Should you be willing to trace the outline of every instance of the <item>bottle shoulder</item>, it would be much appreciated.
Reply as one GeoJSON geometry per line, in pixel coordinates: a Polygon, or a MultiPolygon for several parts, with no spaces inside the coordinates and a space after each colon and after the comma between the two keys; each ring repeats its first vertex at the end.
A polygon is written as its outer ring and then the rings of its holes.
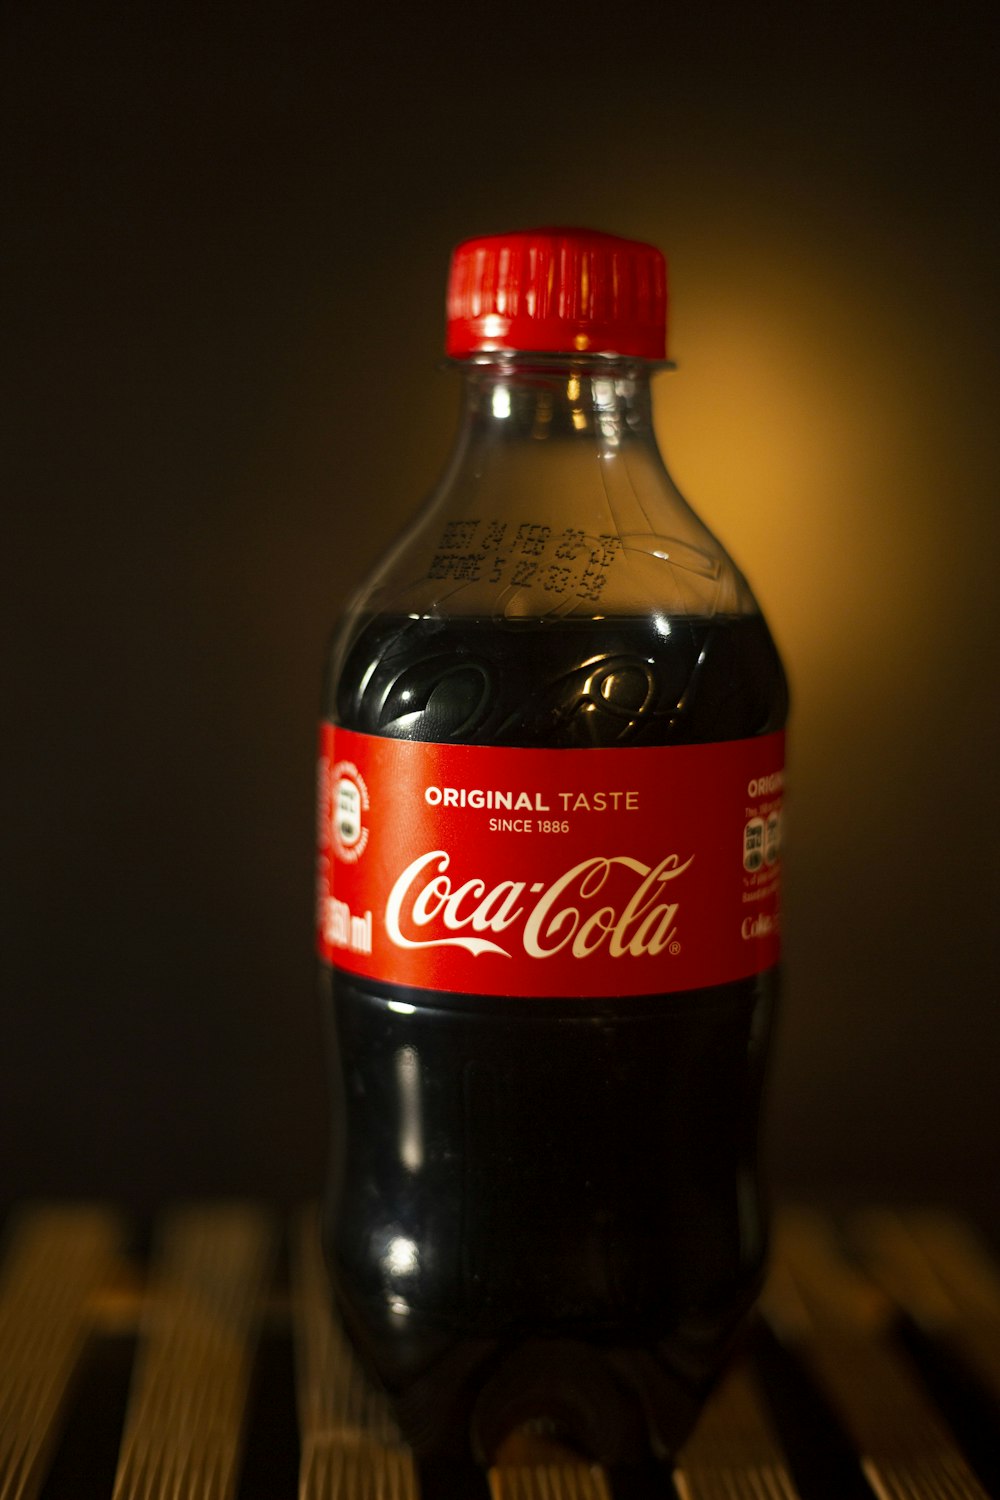
{"type": "Polygon", "coordinates": [[[350,608],[359,618],[378,614],[483,617],[510,619],[589,618],[598,612],[619,617],[752,615],[758,610],[746,580],[724,547],[678,491],[654,448],[645,443],[610,451],[556,444],[527,455],[519,448],[480,471],[465,462],[448,474],[362,584],[350,608]]]}
{"type": "Polygon", "coordinates": [[[683,497],[664,464],[643,404],[625,381],[618,396],[594,377],[587,406],[582,381],[566,380],[561,407],[548,387],[493,385],[477,394],[441,483],[356,594],[333,645],[325,701],[326,714],[357,729],[417,739],[483,743],[574,745],[677,742],[747,737],[780,727],[788,700],[781,665],[748,584],[723,546],[683,497]]]}

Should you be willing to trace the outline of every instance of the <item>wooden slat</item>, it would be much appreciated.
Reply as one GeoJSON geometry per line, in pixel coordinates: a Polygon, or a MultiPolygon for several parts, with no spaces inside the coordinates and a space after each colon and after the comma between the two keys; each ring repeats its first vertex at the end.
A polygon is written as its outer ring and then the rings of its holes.
{"type": "MultiPolygon", "coordinates": [[[[262,1316],[286,1328],[286,1303],[269,1288],[275,1238],[269,1217],[254,1208],[214,1205],[165,1215],[146,1289],[122,1251],[124,1232],[116,1214],[97,1208],[34,1209],[12,1222],[0,1271],[0,1500],[39,1500],[48,1475],[63,1494],[80,1444],[86,1380],[95,1376],[101,1338],[139,1333],[113,1500],[236,1500],[254,1346],[262,1316]]],[[[989,1394],[1000,1403],[1000,1273],[970,1229],[949,1215],[878,1210],[850,1217],[846,1239],[858,1261],[847,1261],[825,1217],[787,1212],[778,1217],[775,1261],[763,1304],[771,1328],[809,1370],[838,1416],[875,1500],[984,1500],[983,1483],[991,1487],[989,1394]],[[921,1382],[894,1336],[900,1309],[924,1332],[908,1327],[905,1344],[927,1378],[935,1345],[963,1355],[950,1369],[969,1383],[921,1382]],[[978,1481],[931,1398],[942,1401],[982,1475],[978,1481]],[[960,1402],[962,1389],[983,1402],[966,1427],[960,1402]]],[[[301,1453],[299,1500],[419,1500],[417,1468],[383,1397],[369,1386],[329,1305],[315,1211],[297,1220],[292,1237],[292,1298],[301,1453]]],[[[672,1480],[678,1500],[797,1500],[798,1493],[769,1414],[794,1449],[795,1415],[780,1380],[764,1405],[756,1382],[767,1365],[754,1359],[727,1374],[677,1462],[672,1480]]],[[[507,1436],[488,1475],[469,1474],[474,1493],[488,1481],[493,1500],[611,1500],[618,1479],[530,1426],[507,1436]]],[[[795,1468],[803,1487],[813,1482],[801,1452],[795,1468]]]]}
{"type": "Polygon", "coordinates": [[[798,1494],[775,1434],[745,1365],[739,1363],[730,1370],[711,1399],[692,1436],[684,1446],[674,1473],[674,1482],[680,1500],[798,1500],[798,1494]]]}
{"type": "Polygon", "coordinates": [[[273,1260],[275,1237],[270,1219],[257,1208],[240,1205],[213,1205],[177,1210],[165,1216],[154,1259],[140,1327],[140,1339],[113,1493],[115,1500],[228,1500],[235,1494],[250,1374],[262,1304],[273,1260]]]}
{"type": "Polygon", "coordinates": [[[299,1491],[300,1500],[415,1500],[417,1493],[414,1465],[409,1451],[401,1448],[393,1449],[371,1442],[356,1442],[349,1446],[335,1441],[310,1441],[304,1448],[299,1491]]]}
{"type": "Polygon", "coordinates": [[[914,1212],[905,1215],[908,1229],[929,1259],[959,1308],[971,1318],[983,1319],[993,1331],[1000,1333],[1000,1270],[975,1232],[965,1223],[946,1213],[914,1212]]]}
{"type": "Polygon", "coordinates": [[[842,1258],[825,1221],[817,1215],[785,1213],[780,1220],[776,1237],[777,1271],[765,1293],[763,1307],[778,1332],[793,1336],[853,1438],[862,1471],[879,1500],[985,1500],[985,1494],[913,1374],[883,1338],[894,1316],[890,1301],[842,1258]]]}
{"type": "Polygon", "coordinates": [[[293,1238],[292,1276],[297,1392],[302,1452],[299,1500],[416,1500],[418,1489],[413,1457],[403,1442],[385,1398],[374,1389],[359,1366],[340,1325],[331,1312],[327,1280],[322,1257],[317,1213],[312,1209],[299,1218],[293,1238]]]}
{"type": "Polygon", "coordinates": [[[585,1462],[577,1451],[566,1444],[542,1421],[523,1424],[508,1432],[496,1451],[493,1464],[487,1473],[492,1500],[609,1500],[610,1486],[606,1471],[598,1464],[585,1462]]]}
{"type": "Polygon", "coordinates": [[[610,1500],[610,1491],[607,1477],[603,1469],[596,1465],[564,1462],[556,1464],[520,1464],[496,1466],[489,1471],[489,1483],[492,1500],[610,1500]]]}
{"type": "Polygon", "coordinates": [[[32,1500],[40,1488],[70,1385],[87,1337],[92,1301],[101,1287],[112,1280],[119,1258],[123,1230],[117,1216],[101,1208],[38,1208],[24,1213],[16,1224],[8,1246],[0,1292],[0,1500],[32,1500]]]}
{"type": "Polygon", "coordinates": [[[1000,1403],[1000,1275],[977,1236],[950,1216],[938,1214],[902,1214],[881,1210],[856,1216],[852,1226],[854,1240],[858,1244],[873,1275],[891,1299],[931,1336],[945,1337],[980,1379],[996,1402],[1000,1403]]]}

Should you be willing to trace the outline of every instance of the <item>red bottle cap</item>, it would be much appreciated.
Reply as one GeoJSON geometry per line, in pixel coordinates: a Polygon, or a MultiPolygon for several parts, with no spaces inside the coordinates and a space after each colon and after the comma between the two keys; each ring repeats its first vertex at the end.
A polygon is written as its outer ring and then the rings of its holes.
{"type": "Polygon", "coordinates": [[[588,229],[553,227],[481,237],[463,242],[453,252],[447,296],[446,352],[453,357],[494,350],[608,354],[660,361],[666,359],[666,265],[662,253],[653,246],[588,229]]]}

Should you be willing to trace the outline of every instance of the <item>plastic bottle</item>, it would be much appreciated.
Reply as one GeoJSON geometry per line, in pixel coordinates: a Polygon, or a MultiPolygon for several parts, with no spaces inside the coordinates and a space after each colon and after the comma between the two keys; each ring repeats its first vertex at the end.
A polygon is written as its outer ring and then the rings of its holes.
{"type": "Polygon", "coordinates": [[[545,229],[468,241],[454,252],[448,296],[447,350],[463,372],[463,417],[442,481],[348,608],[331,647],[321,731],[318,935],[334,1094],[326,1247],[335,1300],[366,1366],[393,1396],[406,1434],[419,1452],[490,1457],[509,1429],[536,1419],[605,1463],[677,1451],[759,1287],[767,1239],[757,1171],[758,1112],[776,992],[785,679],[773,641],[743,576],[671,482],[653,435],[649,378],[665,361],[665,263],[654,247],[587,230],[545,229]]]}

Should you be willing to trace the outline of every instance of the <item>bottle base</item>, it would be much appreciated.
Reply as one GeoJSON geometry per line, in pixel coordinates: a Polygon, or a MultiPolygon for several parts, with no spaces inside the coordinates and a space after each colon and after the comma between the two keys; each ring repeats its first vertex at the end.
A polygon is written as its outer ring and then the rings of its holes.
{"type": "Polygon", "coordinates": [[[474,1401],[470,1430],[473,1452],[478,1462],[490,1462],[506,1438],[521,1427],[541,1425],[547,1434],[588,1459],[610,1467],[641,1464],[651,1454],[664,1460],[675,1454],[693,1426],[702,1403],[702,1394],[685,1389],[677,1377],[665,1369],[649,1350],[634,1348],[599,1349],[579,1341],[563,1339],[530,1339],[502,1359],[474,1401]]]}
{"type": "Polygon", "coordinates": [[[356,1322],[349,1304],[341,1307],[344,1328],[368,1376],[387,1396],[403,1436],[418,1457],[493,1465],[504,1442],[518,1430],[531,1429],[580,1454],[582,1460],[613,1467],[671,1461],[688,1436],[736,1336],[735,1327],[726,1338],[717,1327],[701,1349],[689,1340],[682,1356],[665,1341],[655,1345],[603,1343],[559,1335],[497,1338],[456,1337],[453,1331],[415,1328],[395,1337],[392,1363],[381,1361],[372,1346],[370,1321],[356,1322]]]}

